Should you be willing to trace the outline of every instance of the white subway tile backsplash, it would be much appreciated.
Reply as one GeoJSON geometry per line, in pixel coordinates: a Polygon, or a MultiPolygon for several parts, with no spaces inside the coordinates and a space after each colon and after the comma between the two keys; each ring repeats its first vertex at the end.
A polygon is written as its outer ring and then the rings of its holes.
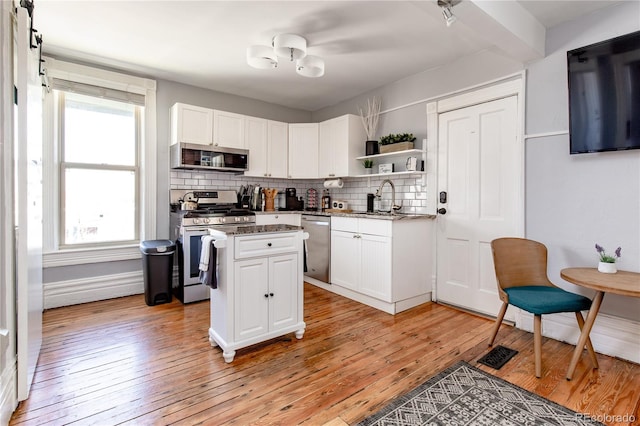
{"type": "MultiPolygon", "coordinates": [[[[199,171],[171,171],[171,189],[189,189],[205,190],[228,189],[238,190],[241,185],[257,185],[278,189],[281,198],[280,205],[284,205],[284,196],[285,188],[296,188],[298,197],[302,196],[306,203],[306,190],[314,187],[318,193],[318,207],[324,190],[322,179],[289,180],[283,179],[248,177],[217,172],[199,171]]],[[[339,189],[335,188],[330,189],[329,193],[332,198],[348,201],[351,209],[358,211],[366,211],[366,203],[367,193],[375,193],[384,179],[391,179],[395,185],[397,204],[402,200],[403,206],[402,212],[409,213],[426,213],[427,201],[426,187],[422,183],[421,176],[399,177],[387,175],[383,177],[348,178],[344,179],[344,187],[339,189]]],[[[383,190],[382,210],[388,210],[391,196],[391,188],[386,184],[383,190]]],[[[375,205],[377,209],[380,202],[376,200],[375,205]]]]}

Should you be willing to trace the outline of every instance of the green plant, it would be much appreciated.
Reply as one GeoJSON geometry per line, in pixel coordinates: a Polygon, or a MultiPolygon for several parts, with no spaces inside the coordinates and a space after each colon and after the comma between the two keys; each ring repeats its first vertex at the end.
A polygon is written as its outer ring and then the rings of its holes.
{"type": "Polygon", "coordinates": [[[413,142],[417,139],[410,133],[402,133],[400,134],[391,134],[384,136],[380,138],[380,144],[383,145],[393,144],[403,142],[413,142]]]}
{"type": "Polygon", "coordinates": [[[365,159],[363,162],[364,167],[367,168],[372,168],[373,164],[373,160],[369,159],[365,159]]]}
{"type": "Polygon", "coordinates": [[[619,247],[615,250],[615,254],[613,256],[605,254],[605,249],[601,246],[596,243],[595,247],[600,257],[600,261],[606,263],[615,263],[617,258],[620,258],[621,254],[621,247],[619,247]]]}

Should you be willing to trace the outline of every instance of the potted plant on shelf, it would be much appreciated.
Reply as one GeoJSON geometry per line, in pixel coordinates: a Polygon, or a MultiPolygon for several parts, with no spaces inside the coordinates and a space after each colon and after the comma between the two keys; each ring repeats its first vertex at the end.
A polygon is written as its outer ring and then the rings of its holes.
{"type": "Polygon", "coordinates": [[[414,141],[417,139],[410,133],[400,133],[398,134],[390,134],[386,136],[381,137],[380,140],[381,147],[380,148],[380,153],[385,153],[401,151],[412,149],[414,148],[414,141]]]}
{"type": "Polygon", "coordinates": [[[373,98],[367,100],[367,108],[366,113],[361,107],[359,110],[365,132],[367,136],[365,155],[374,155],[379,153],[378,142],[375,138],[376,131],[378,126],[380,109],[381,107],[381,101],[379,97],[374,96],[373,98]]]}
{"type": "Polygon", "coordinates": [[[617,248],[613,256],[607,255],[604,248],[596,243],[595,246],[596,249],[599,254],[600,259],[598,267],[598,271],[604,273],[617,273],[616,260],[621,257],[621,247],[617,248]]]}
{"type": "Polygon", "coordinates": [[[363,166],[365,167],[365,174],[371,174],[372,172],[373,160],[369,159],[365,159],[363,162],[363,166]]]}

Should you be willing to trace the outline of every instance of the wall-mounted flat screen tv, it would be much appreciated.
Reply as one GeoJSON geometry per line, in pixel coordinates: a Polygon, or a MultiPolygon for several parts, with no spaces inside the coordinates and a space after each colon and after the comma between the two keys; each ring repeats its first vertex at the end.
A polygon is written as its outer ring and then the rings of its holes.
{"type": "Polygon", "coordinates": [[[566,52],[567,53],[569,94],[570,154],[636,149],[640,149],[640,31],[566,52]]]}

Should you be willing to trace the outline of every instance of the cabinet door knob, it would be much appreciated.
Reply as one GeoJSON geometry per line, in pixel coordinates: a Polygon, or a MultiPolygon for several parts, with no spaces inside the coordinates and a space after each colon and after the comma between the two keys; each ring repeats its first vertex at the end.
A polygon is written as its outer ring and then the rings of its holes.
{"type": "Polygon", "coordinates": [[[267,298],[270,296],[268,294],[264,294],[264,297],[267,298]]]}
{"type": "Polygon", "coordinates": [[[267,247],[271,247],[272,245],[272,244],[270,241],[267,245],[269,246],[267,247]]]}
{"type": "Polygon", "coordinates": [[[269,296],[272,297],[274,296],[274,293],[269,293],[269,296]]]}

